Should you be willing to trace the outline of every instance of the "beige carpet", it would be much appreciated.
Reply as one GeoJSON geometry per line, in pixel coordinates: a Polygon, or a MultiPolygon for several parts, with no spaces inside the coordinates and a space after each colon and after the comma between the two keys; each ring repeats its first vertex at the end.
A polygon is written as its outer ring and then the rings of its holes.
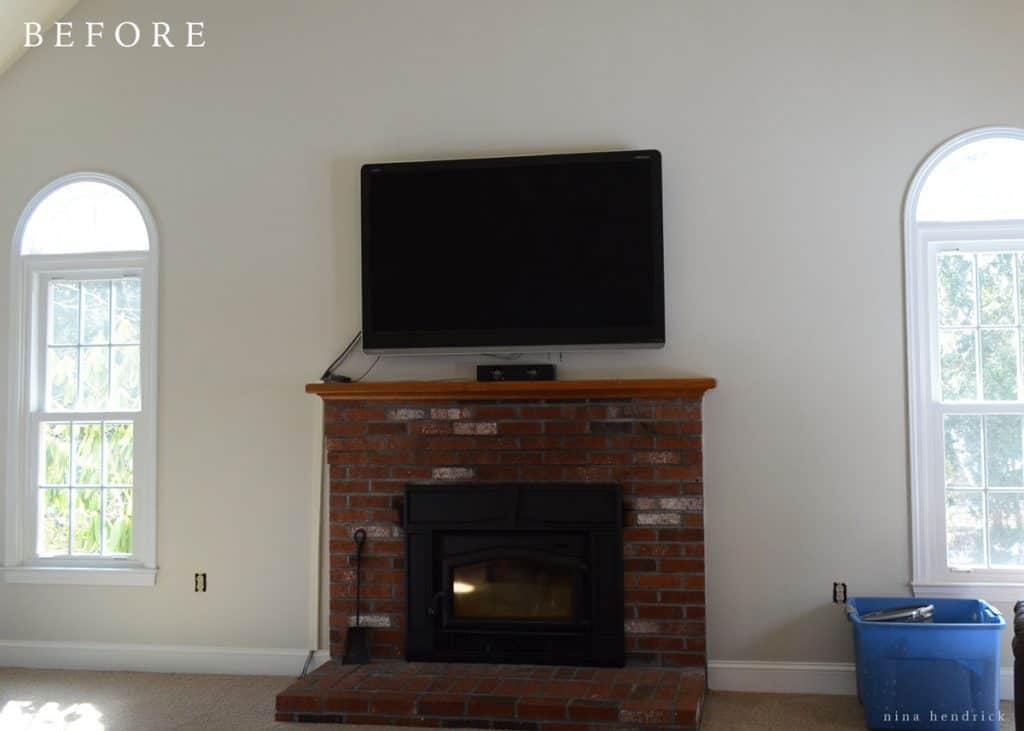
{"type": "MultiPolygon", "coordinates": [[[[273,722],[274,696],[293,679],[278,677],[199,675],[0,669],[0,731],[54,731],[62,728],[77,731],[159,731],[177,729],[212,731],[283,729],[346,729],[375,728],[316,724],[289,724],[273,722]]],[[[862,718],[856,699],[848,697],[713,693],[707,702],[704,731],[838,731],[864,729],[862,718]]],[[[1003,704],[1008,719],[1000,728],[1013,731],[1009,704],[1003,704]]]]}

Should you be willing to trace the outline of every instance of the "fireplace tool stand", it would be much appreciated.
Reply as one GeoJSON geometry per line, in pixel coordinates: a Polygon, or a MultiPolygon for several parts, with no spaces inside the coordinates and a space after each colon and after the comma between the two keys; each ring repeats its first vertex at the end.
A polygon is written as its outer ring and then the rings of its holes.
{"type": "Polygon", "coordinates": [[[361,559],[367,536],[366,531],[360,527],[352,536],[356,546],[356,618],[355,625],[348,628],[347,635],[342,663],[351,665],[366,664],[370,662],[369,651],[369,644],[366,628],[361,626],[361,559]]]}

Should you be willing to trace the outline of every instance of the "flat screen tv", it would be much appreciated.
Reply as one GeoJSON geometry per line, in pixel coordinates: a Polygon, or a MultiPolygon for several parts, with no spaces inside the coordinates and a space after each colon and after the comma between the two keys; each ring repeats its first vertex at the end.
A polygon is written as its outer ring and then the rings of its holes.
{"type": "Polygon", "coordinates": [[[661,171],[661,158],[657,149],[613,152],[419,162],[368,164],[362,167],[362,301],[364,351],[372,353],[474,352],[656,347],[665,343],[661,171]]]}

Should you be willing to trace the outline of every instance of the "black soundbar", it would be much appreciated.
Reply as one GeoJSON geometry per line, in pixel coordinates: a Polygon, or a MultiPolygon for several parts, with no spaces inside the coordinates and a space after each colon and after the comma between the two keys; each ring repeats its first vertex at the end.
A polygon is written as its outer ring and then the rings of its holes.
{"type": "Polygon", "coordinates": [[[556,379],[556,369],[554,364],[502,364],[498,365],[477,365],[477,381],[482,382],[513,381],[552,381],[556,379]]]}

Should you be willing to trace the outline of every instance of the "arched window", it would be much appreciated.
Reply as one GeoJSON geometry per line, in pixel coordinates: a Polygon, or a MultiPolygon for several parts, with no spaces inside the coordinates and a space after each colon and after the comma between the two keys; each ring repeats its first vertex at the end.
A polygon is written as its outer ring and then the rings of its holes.
{"type": "Polygon", "coordinates": [[[139,195],[124,182],[106,174],[82,172],[64,176],[39,191],[26,206],[15,231],[12,253],[11,343],[9,449],[5,507],[4,576],[7,581],[86,583],[151,584],[155,581],[157,262],[157,238],[152,216],[139,195]]]}
{"type": "Polygon", "coordinates": [[[930,596],[980,595],[991,600],[1017,599],[1024,584],[1024,310],[1024,128],[986,128],[965,133],[944,144],[924,162],[913,181],[905,205],[906,289],[914,572],[914,592],[930,596]]]}

